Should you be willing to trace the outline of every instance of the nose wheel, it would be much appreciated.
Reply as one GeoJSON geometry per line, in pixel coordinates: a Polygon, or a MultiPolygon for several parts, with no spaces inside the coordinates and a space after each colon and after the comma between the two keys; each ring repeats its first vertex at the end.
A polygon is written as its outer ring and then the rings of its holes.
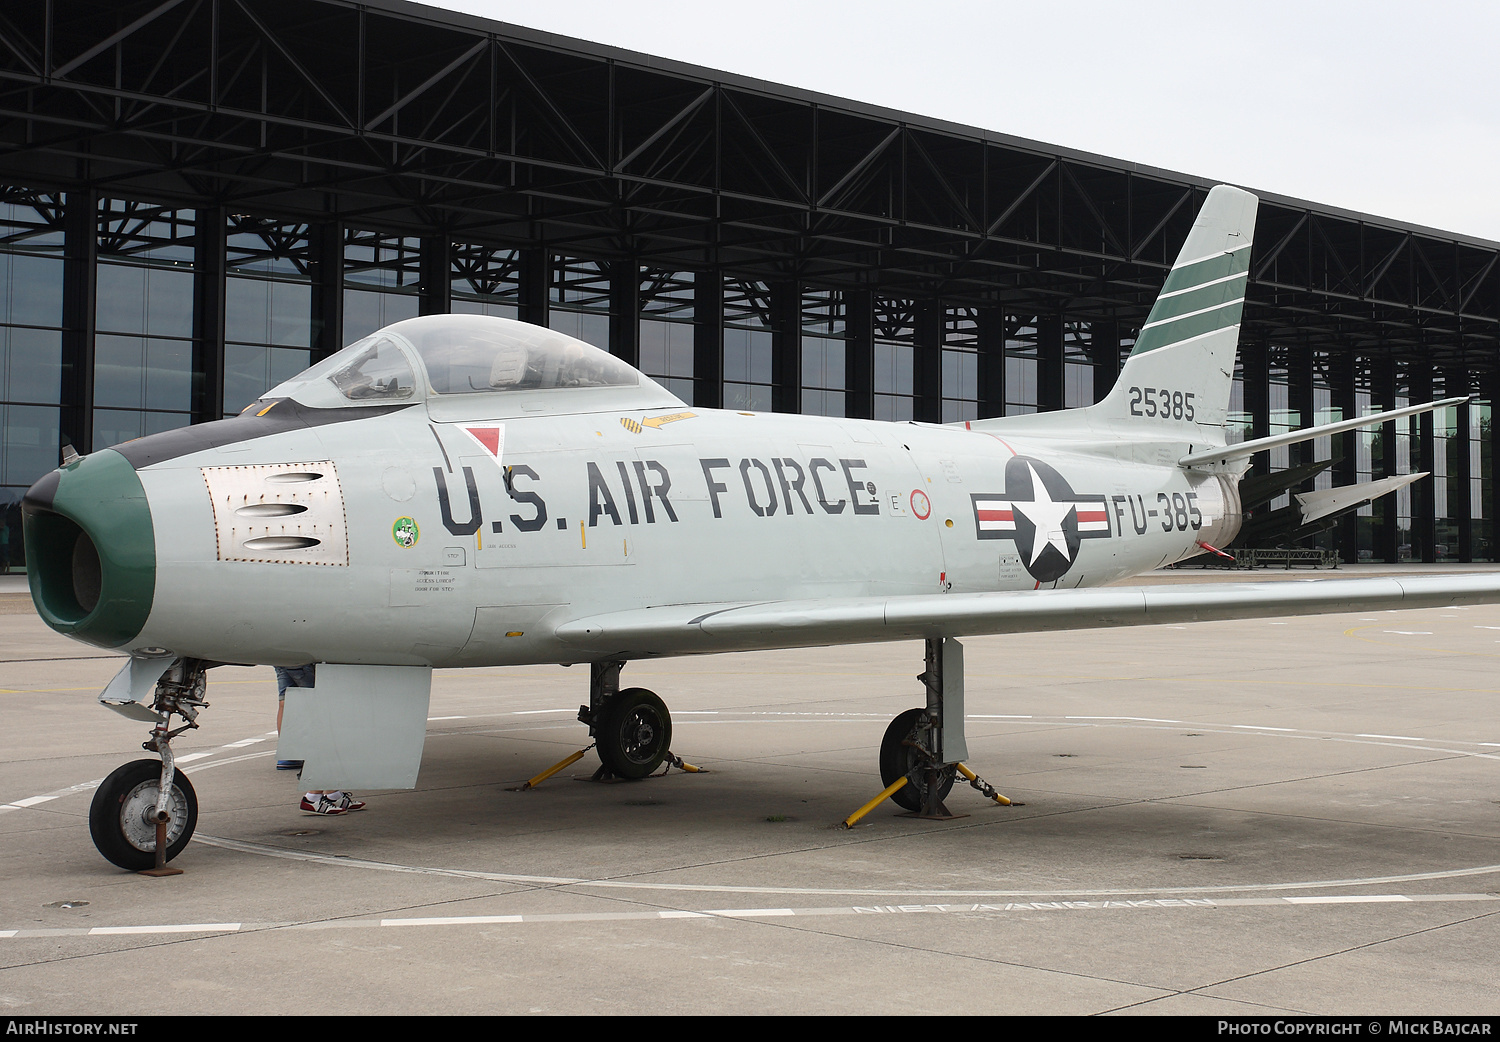
{"type": "MultiPolygon", "coordinates": [[[[109,775],[96,790],[90,809],[89,822],[91,837],[98,851],[115,866],[131,871],[145,871],[156,865],[158,827],[157,812],[160,792],[161,762],[150,759],[140,759],[125,764],[109,775]]],[[[169,818],[165,825],[165,861],[171,861],[186,847],[195,830],[198,806],[195,790],[185,775],[174,771],[166,808],[169,818]]]]}

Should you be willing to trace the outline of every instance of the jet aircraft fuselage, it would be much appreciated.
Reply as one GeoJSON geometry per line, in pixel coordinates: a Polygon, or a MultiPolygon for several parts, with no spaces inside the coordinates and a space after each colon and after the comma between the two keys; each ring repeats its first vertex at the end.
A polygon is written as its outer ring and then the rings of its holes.
{"type": "MultiPolygon", "coordinates": [[[[696,409],[669,400],[652,408],[585,411],[594,388],[552,391],[552,414],[505,416],[503,403],[473,401],[470,419],[444,420],[421,405],[207,447],[138,470],[155,532],[155,596],[133,647],[162,647],[212,661],[293,664],[311,661],[446,666],[566,662],[580,653],[555,633],[558,623],[646,605],[989,592],[1098,585],[1192,555],[1231,538],[1239,520],[1230,480],[1088,451],[1088,447],[940,426],[696,409]],[[206,590],[228,611],[204,610],[206,590]]],[[[264,416],[223,421],[248,433],[275,418],[276,402],[264,416]]],[[[636,656],[670,650],[649,644],[624,650],[636,656]]]]}

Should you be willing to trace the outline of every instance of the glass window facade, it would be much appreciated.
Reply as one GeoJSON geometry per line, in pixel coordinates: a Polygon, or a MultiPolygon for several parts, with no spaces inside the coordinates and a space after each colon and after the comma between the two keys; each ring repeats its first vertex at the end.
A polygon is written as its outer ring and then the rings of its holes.
{"type": "Polygon", "coordinates": [[[687,403],[694,402],[694,313],[695,276],[693,272],[647,270],[641,273],[639,289],[640,316],[638,325],[640,369],[687,403]]]}
{"type": "Polygon", "coordinates": [[[96,226],[94,406],[94,450],[146,435],[183,426],[191,421],[192,398],[196,211],[104,197],[99,203],[96,226]]]}
{"type": "MultiPolygon", "coordinates": [[[[1271,362],[1267,391],[1268,409],[1268,435],[1282,434],[1301,426],[1301,413],[1292,406],[1290,386],[1290,374],[1284,359],[1271,362]]],[[[1273,472],[1288,469],[1293,463],[1291,455],[1292,446],[1282,445],[1269,450],[1270,468],[1273,472]]],[[[1290,494],[1284,493],[1266,505],[1265,510],[1274,510],[1290,504],[1290,494]]]]}
{"type": "Polygon", "coordinates": [[[771,411],[773,402],[772,372],[774,344],[771,294],[768,286],[761,281],[726,278],[724,287],[723,346],[724,408],[745,411],[771,411]]]}
{"type": "Polygon", "coordinates": [[[1235,444],[1248,440],[1252,437],[1253,419],[1245,405],[1245,381],[1243,363],[1237,362],[1231,390],[1226,421],[1226,443],[1235,444]]]}
{"type": "Polygon", "coordinates": [[[484,246],[470,243],[454,243],[452,249],[450,288],[451,311],[456,314],[480,314],[511,319],[520,318],[520,275],[521,255],[519,250],[484,246]]]}
{"type": "Polygon", "coordinates": [[[552,258],[549,298],[548,325],[553,329],[607,351],[611,349],[609,316],[611,299],[609,277],[604,265],[595,261],[559,256],[552,258]]]}
{"type": "Polygon", "coordinates": [[[344,233],[343,308],[343,333],[340,345],[352,343],[389,324],[417,316],[420,310],[418,293],[420,282],[420,241],[417,237],[388,235],[349,227],[344,233]]]}
{"type": "Polygon", "coordinates": [[[62,400],[63,246],[61,196],[15,189],[0,190],[0,381],[0,548],[0,570],[24,564],[18,506],[27,486],[58,465],[60,449],[60,405],[62,400]]]}
{"type": "Polygon", "coordinates": [[[245,215],[232,215],[226,233],[226,265],[224,323],[225,352],[223,386],[225,413],[232,414],[246,408],[266,391],[311,365],[312,321],[312,292],[309,262],[309,228],[306,224],[277,222],[245,215]]]}
{"type": "Polygon", "coordinates": [[[1491,437],[1492,403],[1488,398],[1476,397],[1470,401],[1468,413],[1468,451],[1470,458],[1469,485],[1472,526],[1472,560],[1477,561],[1491,561],[1495,559],[1493,520],[1493,445],[1491,437]]]}
{"type": "Polygon", "coordinates": [[[1037,413],[1039,400],[1039,369],[1038,332],[1034,322],[1028,319],[1018,319],[1013,323],[1007,322],[1004,350],[1005,360],[1005,415],[1037,413]]]}
{"type": "Polygon", "coordinates": [[[876,298],[874,328],[874,366],[873,370],[874,418],[879,420],[908,421],[914,418],[916,317],[914,301],[876,298]]]}
{"type": "Polygon", "coordinates": [[[1091,323],[1070,321],[1063,324],[1064,370],[1064,408],[1080,408],[1095,404],[1095,368],[1092,353],[1093,342],[1091,323]]]}
{"type": "Polygon", "coordinates": [[[945,310],[941,368],[942,408],[941,414],[942,422],[950,423],[974,419],[979,417],[978,352],[979,335],[977,312],[970,308],[950,308],[945,310]]]}
{"type": "Polygon", "coordinates": [[[838,290],[804,291],[801,300],[801,411],[805,414],[832,416],[847,415],[847,319],[845,295],[838,290]]]}

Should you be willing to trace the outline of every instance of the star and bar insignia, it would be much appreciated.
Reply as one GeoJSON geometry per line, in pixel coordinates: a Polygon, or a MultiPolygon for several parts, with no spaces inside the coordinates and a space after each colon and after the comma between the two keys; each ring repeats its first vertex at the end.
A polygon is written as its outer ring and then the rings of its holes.
{"type": "Polygon", "coordinates": [[[978,539],[1008,539],[1014,541],[1026,570],[1039,582],[1052,582],[1070,570],[1084,538],[1108,538],[1111,532],[1104,495],[1077,495],[1057,470],[1038,459],[1018,455],[1007,462],[1004,492],[971,495],[978,539]]]}

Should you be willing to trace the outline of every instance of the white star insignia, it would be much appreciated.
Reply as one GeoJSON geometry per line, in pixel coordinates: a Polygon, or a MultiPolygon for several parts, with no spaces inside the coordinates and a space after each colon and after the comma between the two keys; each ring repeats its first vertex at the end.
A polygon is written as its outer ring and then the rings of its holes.
{"type": "Polygon", "coordinates": [[[1054,546],[1070,564],[1071,558],[1063,525],[1068,516],[1075,508],[1074,503],[1059,503],[1053,501],[1033,466],[1028,463],[1035,499],[1031,502],[1012,502],[1012,509],[1022,514],[1034,525],[1036,531],[1029,564],[1035,564],[1047,546],[1054,546]]]}

